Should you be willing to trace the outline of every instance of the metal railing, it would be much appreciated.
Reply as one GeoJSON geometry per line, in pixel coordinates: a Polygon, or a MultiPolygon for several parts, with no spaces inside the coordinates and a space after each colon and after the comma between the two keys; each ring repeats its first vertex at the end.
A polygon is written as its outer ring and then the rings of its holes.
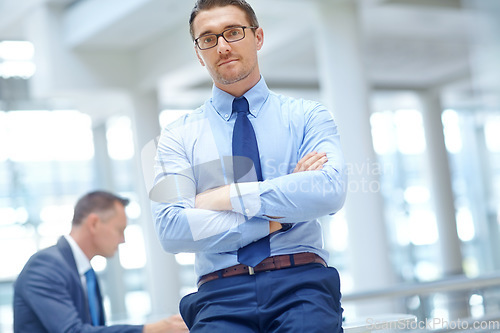
{"type": "Polygon", "coordinates": [[[464,276],[455,277],[429,282],[402,284],[395,287],[370,291],[367,291],[343,295],[342,302],[364,301],[378,299],[382,299],[404,297],[418,295],[426,295],[434,293],[440,293],[454,291],[463,291],[484,289],[490,287],[500,287],[500,273],[488,275],[475,278],[468,278],[464,276]]]}
{"type": "MultiPolygon", "coordinates": [[[[465,276],[458,276],[430,282],[412,283],[407,283],[388,288],[351,293],[343,295],[341,303],[351,305],[372,303],[377,305],[377,302],[395,300],[401,301],[416,296],[420,298],[431,297],[436,294],[460,294],[466,296],[460,300],[462,307],[467,307],[468,313],[468,317],[456,318],[449,318],[447,325],[434,328],[430,325],[424,327],[417,325],[413,328],[405,331],[418,332],[432,332],[436,333],[457,332],[500,332],[500,273],[496,273],[473,278],[469,278],[465,276]],[[471,316],[471,305],[468,301],[470,296],[474,294],[482,295],[484,302],[482,305],[484,310],[480,316],[471,316]]],[[[417,316],[417,320],[420,324],[424,321],[433,320],[428,312],[422,311],[417,316]]],[[[414,309],[412,310],[406,309],[408,314],[416,314],[414,309]]]]}

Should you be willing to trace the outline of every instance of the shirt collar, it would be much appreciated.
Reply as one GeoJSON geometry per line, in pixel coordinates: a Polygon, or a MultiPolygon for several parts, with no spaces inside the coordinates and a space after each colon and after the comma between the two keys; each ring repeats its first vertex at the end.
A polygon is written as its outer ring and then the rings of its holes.
{"type": "Polygon", "coordinates": [[[80,276],[84,275],[86,271],[88,271],[91,267],[90,261],[89,260],[81,249],[73,238],[69,235],[65,235],[64,237],[68,242],[72,250],[73,254],[79,274],[80,276]]]}
{"type": "MultiPolygon", "coordinates": [[[[251,115],[257,117],[262,107],[267,99],[269,95],[269,90],[265,81],[262,76],[258,83],[243,95],[248,101],[251,115]]],[[[235,97],[224,91],[218,88],[214,84],[212,94],[211,104],[216,111],[224,120],[228,121],[231,117],[226,117],[227,114],[231,114],[232,110],[232,104],[235,97]]]]}

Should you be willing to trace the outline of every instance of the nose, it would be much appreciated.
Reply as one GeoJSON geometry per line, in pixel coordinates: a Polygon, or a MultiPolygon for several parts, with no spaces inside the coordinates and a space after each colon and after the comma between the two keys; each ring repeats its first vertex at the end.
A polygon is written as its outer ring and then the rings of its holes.
{"type": "Polygon", "coordinates": [[[220,54],[229,52],[231,49],[231,47],[229,43],[221,36],[219,36],[218,40],[217,49],[220,54]]]}

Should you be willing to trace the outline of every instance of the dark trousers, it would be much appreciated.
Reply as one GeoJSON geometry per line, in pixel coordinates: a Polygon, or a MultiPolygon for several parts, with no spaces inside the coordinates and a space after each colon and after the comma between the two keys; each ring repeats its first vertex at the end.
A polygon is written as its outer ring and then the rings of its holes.
{"type": "Polygon", "coordinates": [[[334,268],[315,263],[286,269],[257,273],[253,275],[244,275],[214,280],[203,284],[196,293],[189,294],[182,299],[180,305],[180,312],[192,333],[204,332],[215,333],[286,332],[304,332],[308,333],[321,332],[328,332],[335,333],[342,332],[342,309],[340,303],[340,284],[338,271],[334,268]]]}

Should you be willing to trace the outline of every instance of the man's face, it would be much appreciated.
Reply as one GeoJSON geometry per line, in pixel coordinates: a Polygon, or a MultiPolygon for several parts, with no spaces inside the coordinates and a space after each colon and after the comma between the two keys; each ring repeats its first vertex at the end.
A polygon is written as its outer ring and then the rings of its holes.
{"type": "Polygon", "coordinates": [[[119,244],[124,243],[124,232],[127,225],[127,219],[124,206],[117,202],[115,202],[115,211],[107,212],[99,215],[100,217],[96,224],[95,243],[98,254],[107,257],[111,257],[116,253],[119,244]]]}
{"type": "MultiPolygon", "coordinates": [[[[201,64],[206,67],[216,86],[223,89],[223,86],[233,84],[248,79],[253,82],[259,81],[260,75],[257,59],[257,51],[261,49],[263,42],[263,32],[261,28],[257,28],[255,32],[250,29],[245,29],[245,38],[239,41],[228,43],[220,36],[217,45],[211,49],[201,50],[195,45],[196,52],[201,64]]],[[[235,6],[231,6],[217,7],[202,11],[197,15],[193,23],[193,29],[195,38],[211,33],[220,34],[227,28],[241,26],[249,26],[250,24],[245,14],[242,10],[235,6]]]]}

